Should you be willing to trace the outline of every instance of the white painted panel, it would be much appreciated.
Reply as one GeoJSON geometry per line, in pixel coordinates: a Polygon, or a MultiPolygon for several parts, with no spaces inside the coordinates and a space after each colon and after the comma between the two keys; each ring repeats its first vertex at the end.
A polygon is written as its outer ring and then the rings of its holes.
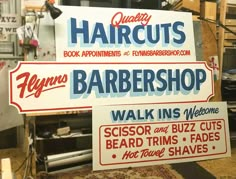
{"type": "Polygon", "coordinates": [[[228,0],[228,4],[236,4],[236,0],[228,0]]]}

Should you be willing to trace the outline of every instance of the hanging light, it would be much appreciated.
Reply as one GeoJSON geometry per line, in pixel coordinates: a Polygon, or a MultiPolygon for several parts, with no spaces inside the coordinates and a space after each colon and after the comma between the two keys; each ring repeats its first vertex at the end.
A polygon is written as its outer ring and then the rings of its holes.
{"type": "Polygon", "coordinates": [[[61,15],[62,13],[62,11],[58,8],[54,7],[54,5],[55,1],[53,0],[46,0],[44,5],[43,5],[41,9],[40,18],[41,18],[43,17],[42,10],[44,6],[46,7],[46,11],[49,11],[52,18],[55,19],[61,15]]]}
{"type": "Polygon", "coordinates": [[[54,3],[50,1],[46,0],[45,3],[46,9],[49,10],[50,14],[53,19],[55,19],[61,15],[62,13],[63,12],[59,9],[53,6],[54,3]]]}

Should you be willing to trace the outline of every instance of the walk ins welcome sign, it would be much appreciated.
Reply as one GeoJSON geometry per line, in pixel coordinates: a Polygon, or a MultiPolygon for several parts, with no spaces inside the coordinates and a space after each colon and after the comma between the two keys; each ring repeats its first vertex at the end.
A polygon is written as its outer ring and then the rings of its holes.
{"type": "Polygon", "coordinates": [[[85,62],[94,61],[98,62],[101,61],[115,61],[113,62],[122,61],[151,62],[162,61],[196,61],[194,37],[193,32],[193,27],[192,14],[187,12],[166,11],[156,10],[133,9],[117,8],[82,7],[59,6],[59,7],[63,12],[55,21],[56,45],[56,57],[57,61],[81,61],[85,62]]]}
{"type": "Polygon", "coordinates": [[[228,126],[227,106],[226,102],[209,102],[205,103],[169,104],[143,105],[105,106],[93,106],[93,116],[100,120],[93,121],[93,146],[97,146],[93,148],[93,170],[101,170],[119,168],[123,168],[161,164],[185,162],[212,159],[231,156],[230,140],[228,126]]]}

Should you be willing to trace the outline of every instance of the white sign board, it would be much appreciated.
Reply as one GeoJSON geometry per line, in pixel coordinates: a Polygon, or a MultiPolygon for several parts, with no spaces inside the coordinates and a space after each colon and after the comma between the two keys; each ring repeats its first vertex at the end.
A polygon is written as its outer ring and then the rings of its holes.
{"type": "Polygon", "coordinates": [[[19,115],[17,109],[13,106],[9,106],[8,100],[9,96],[9,91],[8,84],[9,80],[8,71],[16,66],[15,62],[12,60],[7,60],[9,61],[4,60],[0,60],[0,125],[0,131],[4,131],[4,130],[12,128],[18,126],[23,125],[24,121],[23,120],[23,115],[19,115]]]}
{"type": "Polygon", "coordinates": [[[21,17],[19,15],[11,14],[2,14],[0,17],[0,34],[16,34],[17,27],[18,28],[21,24],[21,17]]]}
{"type": "Polygon", "coordinates": [[[102,106],[94,106],[92,111],[93,121],[93,170],[100,170],[132,167],[184,162],[212,159],[231,156],[230,140],[228,124],[227,107],[226,102],[208,102],[206,103],[167,104],[145,105],[102,106]]]}
{"type": "Polygon", "coordinates": [[[84,7],[80,6],[58,6],[64,12],[55,20],[56,50],[56,57],[57,61],[78,61],[89,62],[94,61],[98,62],[129,61],[143,62],[158,61],[196,61],[193,28],[192,14],[188,12],[183,12],[156,10],[116,8],[84,7]]]}
{"type": "Polygon", "coordinates": [[[201,102],[208,101],[214,95],[213,74],[212,70],[207,66],[205,62],[193,62],[145,63],[120,63],[116,64],[112,63],[81,63],[77,62],[73,63],[45,62],[20,62],[17,68],[10,72],[10,104],[15,105],[18,109],[20,113],[27,113],[53,111],[75,110],[90,109],[95,105],[130,104],[162,103],[185,102],[201,102]]]}

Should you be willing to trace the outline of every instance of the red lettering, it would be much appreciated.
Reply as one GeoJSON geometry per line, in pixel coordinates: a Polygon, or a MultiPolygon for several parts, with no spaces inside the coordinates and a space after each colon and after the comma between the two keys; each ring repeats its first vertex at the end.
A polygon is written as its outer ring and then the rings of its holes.
{"type": "Polygon", "coordinates": [[[80,57],[80,51],[64,51],[64,57],[80,57]]]}
{"type": "Polygon", "coordinates": [[[145,149],[141,150],[141,154],[140,158],[147,157],[159,157],[160,158],[164,156],[164,154],[165,148],[160,149],[162,150],[153,150],[145,149]]]}
{"type": "Polygon", "coordinates": [[[149,15],[146,13],[138,13],[134,16],[126,16],[122,14],[124,13],[120,12],[116,12],[118,13],[115,13],[111,20],[111,25],[114,27],[120,28],[118,27],[122,24],[132,23],[135,22],[139,22],[144,26],[146,26],[149,22],[152,16],[153,15],[149,15]]]}
{"type": "Polygon", "coordinates": [[[134,148],[141,147],[143,144],[143,139],[141,138],[122,138],[124,139],[119,138],[117,139],[107,139],[106,142],[106,149],[111,149],[128,148],[134,148]]]}
{"type": "Polygon", "coordinates": [[[112,149],[112,140],[106,140],[106,149],[112,149]]]}
{"type": "Polygon", "coordinates": [[[202,131],[206,131],[219,130],[222,128],[221,121],[211,121],[209,122],[203,122],[200,124],[200,128],[202,131]]]}
{"type": "Polygon", "coordinates": [[[24,72],[26,73],[23,73],[17,76],[16,80],[18,81],[19,80],[22,78],[24,78],[24,79],[23,83],[20,84],[16,87],[18,88],[22,89],[20,90],[20,94],[19,97],[22,98],[23,98],[25,91],[26,85],[27,87],[27,82],[29,78],[30,74],[29,72],[24,72]]]}
{"type": "Polygon", "coordinates": [[[50,90],[61,87],[65,87],[64,83],[66,83],[68,79],[68,78],[66,74],[53,77],[43,78],[41,79],[35,74],[30,77],[30,73],[28,71],[17,76],[16,79],[17,81],[23,79],[23,82],[16,86],[19,90],[20,88],[20,92],[19,97],[21,98],[28,97],[32,95],[33,95],[37,98],[40,97],[40,96],[42,92],[50,90]],[[25,93],[29,92],[27,93],[30,93],[26,96],[25,97],[25,93]]]}
{"type": "Polygon", "coordinates": [[[146,126],[140,125],[142,126],[129,125],[131,126],[120,126],[109,128],[105,128],[104,131],[104,137],[109,137],[113,136],[112,137],[130,136],[141,135],[139,136],[147,135],[151,135],[151,126],[149,125],[144,125],[146,126]]]}
{"type": "Polygon", "coordinates": [[[169,156],[176,156],[195,154],[207,153],[208,151],[208,145],[206,144],[200,144],[196,145],[190,145],[174,147],[170,147],[169,150],[169,156]]]}
{"type": "Polygon", "coordinates": [[[181,123],[179,124],[172,124],[172,133],[174,133],[181,132],[179,133],[186,132],[195,132],[195,123],[181,123]]]}
{"type": "Polygon", "coordinates": [[[196,133],[190,134],[190,139],[191,143],[202,142],[214,141],[218,141],[220,139],[219,132],[211,132],[207,133],[196,133]]]}
{"type": "Polygon", "coordinates": [[[158,127],[154,129],[154,133],[161,133],[162,132],[167,133],[168,131],[169,125],[165,127],[158,127]]]}
{"type": "Polygon", "coordinates": [[[122,159],[122,160],[132,158],[137,158],[138,157],[138,153],[140,152],[136,151],[134,152],[128,151],[127,151],[123,154],[122,159]]]}

